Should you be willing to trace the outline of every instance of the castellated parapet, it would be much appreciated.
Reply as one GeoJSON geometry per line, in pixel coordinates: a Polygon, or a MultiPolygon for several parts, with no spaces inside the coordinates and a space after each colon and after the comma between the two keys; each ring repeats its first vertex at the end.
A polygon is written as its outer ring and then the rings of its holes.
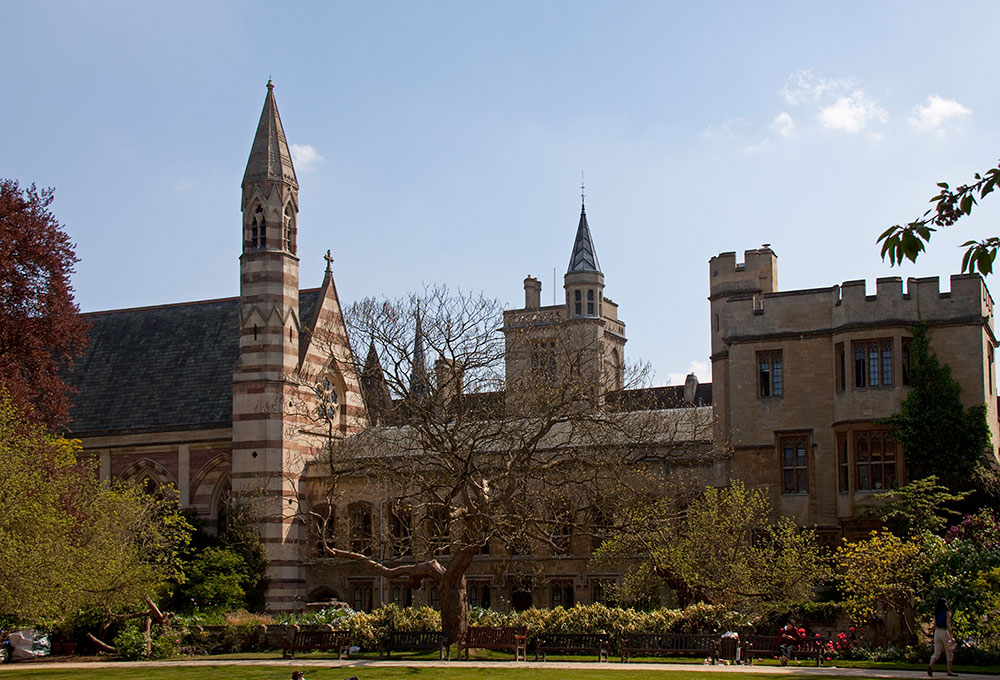
{"type": "MultiPolygon", "coordinates": [[[[723,293],[725,309],[721,312],[719,334],[728,339],[771,334],[797,334],[836,331],[871,325],[905,325],[918,322],[937,323],[980,322],[993,317],[993,301],[981,277],[977,275],[952,275],[950,279],[950,290],[942,293],[938,277],[907,278],[905,292],[901,277],[877,278],[874,295],[869,295],[865,280],[849,281],[826,288],[761,293],[745,292],[723,293]]],[[[718,307],[720,300],[716,297],[713,306],[718,307]]]]}

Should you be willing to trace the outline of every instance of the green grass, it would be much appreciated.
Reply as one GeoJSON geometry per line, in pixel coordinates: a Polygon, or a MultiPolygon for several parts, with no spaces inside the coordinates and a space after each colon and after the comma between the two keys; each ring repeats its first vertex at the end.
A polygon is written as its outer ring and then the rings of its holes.
{"type": "MultiPolygon", "coordinates": [[[[356,674],[362,680],[600,680],[609,676],[609,672],[599,669],[554,669],[535,666],[521,669],[499,668],[442,668],[438,667],[388,668],[343,667],[334,669],[303,666],[184,666],[152,668],[78,669],[59,669],[56,664],[46,664],[47,668],[37,666],[29,669],[22,666],[9,675],[3,671],[16,669],[14,664],[0,670],[0,677],[37,678],[48,680],[76,679],[103,680],[286,680],[295,668],[303,670],[307,680],[342,680],[356,674]]],[[[660,680],[692,680],[691,671],[654,671],[637,668],[613,673],[609,677],[626,680],[653,678],[660,680]]],[[[712,680],[746,680],[746,674],[738,672],[713,674],[712,680]]],[[[753,680],[782,679],[787,680],[787,676],[772,674],[753,674],[753,680]]],[[[839,676],[829,675],[825,680],[835,680],[839,676]]]]}

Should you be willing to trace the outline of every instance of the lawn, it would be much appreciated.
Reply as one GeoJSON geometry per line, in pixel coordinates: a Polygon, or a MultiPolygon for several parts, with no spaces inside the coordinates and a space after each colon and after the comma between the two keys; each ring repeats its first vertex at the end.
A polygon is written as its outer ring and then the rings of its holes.
{"type": "MultiPolygon", "coordinates": [[[[105,680],[287,680],[295,668],[303,670],[307,680],[343,680],[357,674],[359,680],[598,680],[609,677],[630,680],[650,678],[658,680],[692,680],[695,676],[689,671],[654,671],[640,668],[610,672],[600,669],[563,669],[528,667],[522,669],[500,668],[452,668],[430,667],[396,668],[328,668],[305,666],[183,666],[154,668],[74,669],[59,669],[56,664],[45,664],[45,668],[39,666],[29,669],[23,666],[17,670],[16,677],[50,680],[74,679],[105,680]]],[[[745,673],[712,673],[712,680],[748,680],[745,673]]],[[[775,678],[787,679],[788,675],[754,674],[752,680],[775,678]]],[[[12,665],[0,669],[0,678],[5,675],[4,671],[15,669],[12,665]]],[[[835,680],[838,675],[823,676],[828,680],[835,680]]]]}

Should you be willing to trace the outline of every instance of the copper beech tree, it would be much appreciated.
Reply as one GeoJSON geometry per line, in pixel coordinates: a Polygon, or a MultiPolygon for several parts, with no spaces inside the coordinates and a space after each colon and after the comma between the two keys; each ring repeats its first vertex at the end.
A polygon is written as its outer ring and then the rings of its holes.
{"type": "MultiPolygon", "coordinates": [[[[358,435],[325,441],[325,504],[314,505],[313,518],[325,554],[386,578],[406,580],[412,589],[430,581],[438,589],[444,629],[454,641],[468,626],[465,574],[486,545],[493,555],[516,552],[544,557],[565,550],[572,532],[608,531],[614,507],[624,494],[659,493],[666,461],[700,462],[711,455],[711,409],[693,407],[664,411],[643,403],[642,392],[630,392],[627,410],[620,393],[606,394],[607,367],[600,340],[590,339],[573,323],[553,324],[541,344],[533,326],[500,328],[504,310],[498,301],[438,288],[401,300],[362,300],[344,313],[351,335],[369,346],[354,368],[364,387],[370,426],[358,435]],[[384,499],[384,519],[370,530],[349,520],[349,530],[337,529],[330,508],[343,506],[353,498],[384,499]]],[[[624,385],[639,385],[647,372],[627,368],[624,385]]]]}
{"type": "Polygon", "coordinates": [[[81,354],[87,343],[87,324],[79,315],[69,278],[77,261],[73,245],[49,208],[54,196],[54,189],[36,190],[34,185],[22,190],[16,181],[0,178],[0,382],[11,397],[36,421],[50,428],[56,428],[66,423],[69,409],[67,387],[58,372],[81,354]]]}

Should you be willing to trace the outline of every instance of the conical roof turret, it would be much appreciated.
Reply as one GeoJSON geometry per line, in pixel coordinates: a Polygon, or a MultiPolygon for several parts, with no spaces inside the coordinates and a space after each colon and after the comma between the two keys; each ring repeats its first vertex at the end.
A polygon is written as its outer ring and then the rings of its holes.
{"type": "Polygon", "coordinates": [[[600,268],[588,223],[584,206],[582,203],[580,219],[567,272],[567,274],[578,272],[600,272],[600,268]]]}
{"type": "Polygon", "coordinates": [[[267,84],[267,93],[248,161],[242,183],[244,189],[249,183],[267,181],[287,184],[297,190],[298,186],[290,152],[283,128],[273,92],[274,84],[270,79],[267,84]]]}

